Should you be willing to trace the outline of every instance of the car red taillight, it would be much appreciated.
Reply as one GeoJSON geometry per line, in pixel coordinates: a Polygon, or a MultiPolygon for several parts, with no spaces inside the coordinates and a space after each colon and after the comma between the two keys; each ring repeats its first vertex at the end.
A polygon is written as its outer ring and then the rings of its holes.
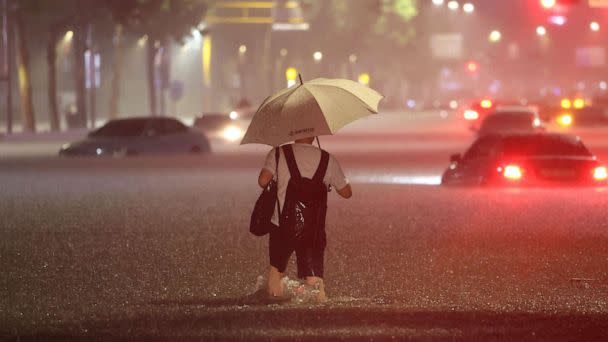
{"type": "Polygon", "coordinates": [[[509,164],[503,167],[499,167],[497,170],[502,173],[503,177],[506,179],[515,181],[519,181],[523,177],[523,173],[521,168],[517,165],[511,164],[509,164]]]}
{"type": "Polygon", "coordinates": [[[607,179],[608,179],[608,172],[605,166],[597,166],[593,171],[593,178],[597,181],[603,181],[607,179]]]}

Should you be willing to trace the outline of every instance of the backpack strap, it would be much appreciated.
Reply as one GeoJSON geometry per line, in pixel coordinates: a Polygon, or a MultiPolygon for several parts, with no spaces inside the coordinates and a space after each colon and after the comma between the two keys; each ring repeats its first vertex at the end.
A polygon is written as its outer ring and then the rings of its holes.
{"type": "Polygon", "coordinates": [[[293,145],[289,144],[287,145],[283,145],[282,147],[289,170],[291,178],[301,178],[301,175],[297,166],[297,165],[293,152],[292,146],[293,145]]]}
{"type": "Polygon", "coordinates": [[[319,165],[312,179],[319,182],[323,182],[328,166],[329,158],[329,153],[323,150],[321,150],[321,159],[319,163],[319,165]]]}
{"type": "MultiPolygon", "coordinates": [[[[278,190],[279,174],[278,170],[279,166],[279,160],[280,154],[279,147],[275,147],[275,163],[276,167],[275,170],[276,178],[276,182],[277,192],[278,190]]],[[[279,199],[277,194],[276,199],[276,205],[278,216],[279,218],[281,215],[281,209],[279,199]]]]}

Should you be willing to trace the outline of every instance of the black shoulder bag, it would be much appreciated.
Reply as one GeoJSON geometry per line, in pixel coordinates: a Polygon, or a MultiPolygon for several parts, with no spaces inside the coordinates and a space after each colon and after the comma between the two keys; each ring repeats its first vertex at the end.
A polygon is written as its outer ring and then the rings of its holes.
{"type": "Polygon", "coordinates": [[[263,236],[269,233],[274,227],[271,221],[274,214],[275,204],[280,216],[281,211],[278,196],[278,170],[280,150],[278,146],[275,150],[275,154],[276,168],[275,167],[276,181],[273,178],[262,192],[256,202],[251,217],[249,230],[252,234],[258,236],[263,236]]]}

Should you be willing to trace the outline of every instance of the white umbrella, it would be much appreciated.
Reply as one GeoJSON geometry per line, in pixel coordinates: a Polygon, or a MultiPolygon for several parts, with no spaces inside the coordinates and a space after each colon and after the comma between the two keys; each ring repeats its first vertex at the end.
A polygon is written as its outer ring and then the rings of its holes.
{"type": "Polygon", "coordinates": [[[370,88],[350,80],[318,78],[283,90],[267,98],[261,105],[255,114],[241,144],[256,143],[278,146],[285,143],[299,139],[324,135],[332,135],[347,124],[365,116],[378,113],[378,105],[383,96],[370,88]]]}

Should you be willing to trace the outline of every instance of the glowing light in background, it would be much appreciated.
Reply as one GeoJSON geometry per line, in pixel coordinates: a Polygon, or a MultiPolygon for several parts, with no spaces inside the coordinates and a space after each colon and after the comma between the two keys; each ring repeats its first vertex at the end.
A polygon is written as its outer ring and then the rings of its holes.
{"type": "Polygon", "coordinates": [[[453,11],[458,10],[458,9],[460,6],[458,2],[456,1],[451,1],[447,3],[449,9],[453,11]]]}
{"type": "Polygon", "coordinates": [[[64,36],[64,42],[71,42],[72,38],[73,40],[74,32],[70,30],[69,31],[68,30],[64,36]]]}
{"type": "Polygon", "coordinates": [[[565,113],[557,118],[557,122],[560,126],[564,127],[568,127],[572,125],[573,121],[573,118],[571,114],[567,113],[565,113]]]}
{"type": "Polygon", "coordinates": [[[551,16],[549,20],[550,20],[550,22],[556,25],[561,26],[565,25],[567,20],[566,21],[566,17],[559,15],[557,16],[551,16]]]}
{"type": "Polygon", "coordinates": [[[290,87],[296,84],[296,79],[298,76],[298,72],[296,68],[290,67],[286,69],[285,75],[287,82],[287,87],[290,87]]]}
{"type": "Polygon", "coordinates": [[[501,40],[502,36],[501,32],[497,30],[493,30],[489,35],[489,38],[488,38],[490,42],[495,43],[499,42],[501,40]]]}
{"type": "Polygon", "coordinates": [[[367,73],[360,73],[358,77],[358,82],[361,84],[365,85],[369,85],[370,81],[370,75],[367,73]]]}
{"type": "Polygon", "coordinates": [[[553,8],[556,4],[556,0],[540,0],[541,4],[544,8],[549,9],[553,8]]]}
{"type": "Polygon", "coordinates": [[[590,23],[590,29],[595,32],[599,31],[600,29],[600,25],[599,23],[594,21],[590,23]]]}
{"type": "Polygon", "coordinates": [[[140,48],[143,48],[146,44],[148,40],[148,36],[146,35],[145,35],[140,38],[139,38],[137,43],[140,48]]]}
{"type": "Polygon", "coordinates": [[[323,59],[323,55],[322,52],[318,51],[315,51],[313,55],[313,60],[314,58],[315,62],[319,62],[323,59]]]}
{"type": "Polygon", "coordinates": [[[546,28],[543,26],[538,26],[536,29],[536,34],[539,36],[545,36],[547,32],[546,28]]]}
{"type": "Polygon", "coordinates": [[[463,11],[466,13],[473,13],[475,9],[475,6],[471,3],[465,3],[463,6],[463,11]]]}

